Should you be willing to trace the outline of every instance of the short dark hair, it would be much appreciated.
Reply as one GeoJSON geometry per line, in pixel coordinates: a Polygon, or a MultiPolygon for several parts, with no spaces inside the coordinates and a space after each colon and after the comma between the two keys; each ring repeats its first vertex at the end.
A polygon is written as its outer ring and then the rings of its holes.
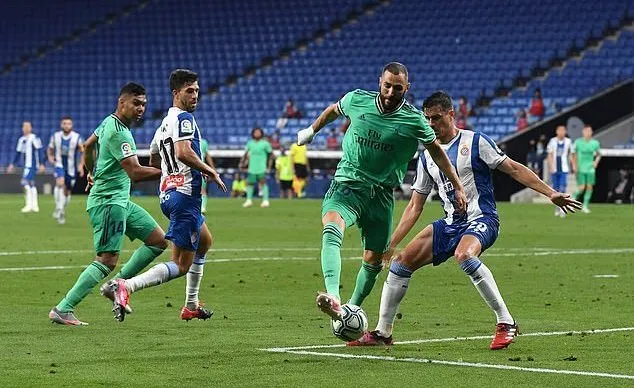
{"type": "Polygon", "coordinates": [[[137,96],[142,95],[146,95],[146,90],[144,86],[138,83],[133,82],[129,82],[124,85],[123,86],[120,91],[119,96],[128,95],[132,95],[137,96]]]}
{"type": "Polygon", "coordinates": [[[188,84],[196,82],[199,78],[198,74],[190,70],[186,69],[177,69],[172,71],[169,78],[169,84],[170,90],[177,90],[188,84]]]}
{"type": "Polygon", "coordinates": [[[390,62],[384,66],[383,70],[381,74],[383,74],[387,71],[395,75],[398,75],[402,73],[404,74],[407,79],[408,77],[408,71],[406,67],[406,66],[401,63],[397,62],[390,62]]]}
{"type": "Polygon", "coordinates": [[[440,90],[433,93],[424,100],[423,105],[423,109],[427,109],[436,106],[440,106],[443,111],[448,111],[453,109],[453,100],[449,94],[441,90],[440,90]]]}
{"type": "Polygon", "coordinates": [[[265,134],[263,129],[261,127],[257,126],[253,128],[251,132],[251,137],[253,137],[255,133],[255,132],[259,130],[262,134],[262,136],[263,138],[265,134]]]}
{"type": "Polygon", "coordinates": [[[73,121],[72,117],[67,115],[66,116],[62,116],[60,120],[61,121],[68,120],[73,121]]]}

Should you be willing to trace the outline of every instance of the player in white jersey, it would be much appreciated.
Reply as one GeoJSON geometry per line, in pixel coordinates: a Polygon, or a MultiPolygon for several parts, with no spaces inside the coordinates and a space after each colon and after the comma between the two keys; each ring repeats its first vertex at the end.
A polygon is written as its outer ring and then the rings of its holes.
{"type": "Polygon", "coordinates": [[[61,129],[53,134],[50,139],[47,150],[47,156],[50,164],[54,166],[55,187],[54,190],[55,210],[52,216],[61,224],[65,224],[65,208],[70,200],[72,188],[75,184],[77,175],[83,178],[84,172],[84,168],[82,162],[81,153],[83,153],[83,140],[80,134],[73,130],[73,122],[71,117],[67,116],[61,118],[60,125],[61,129]]]}
{"type": "Polygon", "coordinates": [[[22,126],[23,135],[18,139],[15,156],[13,161],[7,168],[7,173],[12,173],[15,167],[23,156],[23,164],[24,168],[21,183],[24,189],[25,195],[25,205],[21,210],[22,213],[35,212],[39,212],[38,195],[34,179],[37,171],[42,172],[45,170],[42,154],[42,143],[39,137],[32,133],[32,124],[28,121],[23,121],[22,126]]]}
{"type": "MultiPolygon", "coordinates": [[[[565,125],[559,125],[556,129],[556,136],[550,139],[547,145],[548,163],[551,175],[551,182],[554,189],[560,192],[566,192],[567,186],[567,178],[572,162],[572,142],[570,138],[566,137],[567,133],[565,125]]],[[[555,211],[555,216],[565,217],[566,214],[557,207],[555,211]]]]}
{"type": "Polygon", "coordinates": [[[423,105],[424,115],[430,123],[458,174],[464,187],[468,203],[466,213],[459,213],[454,210],[454,188],[425,151],[420,156],[412,196],[390,241],[390,249],[383,259],[389,260],[395,248],[414,226],[423,210],[425,202],[433,187],[437,187],[446,216],[427,226],[399,253],[392,257],[389,273],[382,291],[379,320],[375,331],[365,333],[360,340],[347,343],[351,346],[391,345],[394,318],[407,289],[413,272],[428,264],[439,265],[454,255],[460,267],[469,277],[481,296],[494,312],[497,318],[496,333],[490,346],[492,350],[505,348],[512,342],[519,329],[508,310],[489,268],[478,259],[482,252],[493,245],[498,235],[499,221],[494,198],[491,170],[497,169],[508,174],[519,182],[546,196],[567,213],[581,208],[581,204],[566,194],[555,191],[535,175],[531,170],[507,157],[486,134],[455,128],[453,104],[450,96],[443,92],[436,92],[427,98],[423,105]]]}
{"type": "Polygon", "coordinates": [[[141,289],[160,284],[187,274],[186,305],[181,309],[180,318],[185,320],[210,318],[213,312],[205,309],[198,299],[198,295],[206,254],[212,243],[212,236],[204,221],[201,211],[201,187],[203,179],[212,179],[224,191],[228,190],[216,171],[203,162],[200,147],[201,138],[200,131],[192,114],[197,107],[199,91],[198,74],[187,69],[177,69],[171,73],[169,82],[173,97],[173,105],[157,130],[150,146],[150,164],[162,170],[162,176],[160,186],[160,205],[163,212],[170,220],[169,227],[165,237],[173,242],[171,262],[157,264],[146,272],[130,279],[115,279],[107,284],[115,295],[114,310],[116,319],[123,321],[130,294],[141,289]]]}

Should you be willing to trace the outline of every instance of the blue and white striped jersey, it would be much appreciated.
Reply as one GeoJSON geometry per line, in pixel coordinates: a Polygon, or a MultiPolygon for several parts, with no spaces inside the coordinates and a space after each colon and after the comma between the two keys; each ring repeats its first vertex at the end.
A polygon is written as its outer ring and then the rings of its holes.
{"type": "Polygon", "coordinates": [[[72,176],[74,176],[76,172],[76,160],[77,154],[81,149],[83,141],[79,133],[72,131],[67,135],[61,130],[56,132],[51,136],[48,147],[53,150],[54,156],[54,168],[63,168],[65,172],[72,176]]]}
{"type": "Polygon", "coordinates": [[[412,188],[421,194],[428,195],[434,187],[437,187],[446,216],[446,224],[468,223],[485,215],[497,218],[497,214],[492,179],[490,170],[498,167],[507,157],[488,136],[483,133],[466,130],[460,130],[457,136],[447,144],[442,144],[464,187],[468,207],[466,216],[455,214],[454,205],[454,187],[445,175],[440,170],[431,158],[427,150],[420,155],[417,167],[417,175],[412,188]]]}
{"type": "Polygon", "coordinates": [[[40,159],[41,157],[42,143],[40,139],[37,135],[32,133],[20,137],[17,143],[16,152],[16,163],[22,153],[24,160],[24,168],[37,168],[41,163],[40,159]]]}

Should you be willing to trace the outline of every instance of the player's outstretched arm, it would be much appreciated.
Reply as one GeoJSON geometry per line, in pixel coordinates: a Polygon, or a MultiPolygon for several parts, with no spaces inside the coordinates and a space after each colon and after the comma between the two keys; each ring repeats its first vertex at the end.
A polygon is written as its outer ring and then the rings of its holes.
{"type": "Polygon", "coordinates": [[[337,104],[332,104],[324,110],[313,123],[312,125],[307,128],[300,130],[297,134],[297,144],[301,146],[302,145],[310,143],[313,139],[316,134],[325,126],[334,121],[341,115],[341,113],[337,104]]]}
{"type": "Polygon", "coordinates": [[[135,182],[160,179],[161,174],[161,170],[153,167],[148,167],[140,165],[138,158],[136,154],[133,155],[121,160],[120,164],[127,174],[132,181],[135,182]]]}
{"type": "Polygon", "coordinates": [[[538,192],[547,197],[556,205],[563,209],[566,213],[575,211],[581,209],[582,205],[581,203],[571,198],[569,194],[557,192],[543,181],[531,170],[527,167],[507,157],[498,167],[499,170],[507,174],[520,183],[538,192]]]}
{"type": "Polygon", "coordinates": [[[175,143],[175,153],[178,160],[190,167],[199,171],[206,176],[211,177],[221,189],[225,192],[227,191],[226,187],[219,175],[213,168],[202,161],[192,148],[190,140],[180,140],[175,143]]]}
{"type": "Polygon", "coordinates": [[[454,167],[451,163],[446,153],[442,148],[438,140],[434,140],[434,142],[425,145],[432,159],[443,173],[449,179],[453,186],[455,191],[455,205],[457,212],[466,212],[467,208],[467,201],[463,186],[454,167]]]}
{"type": "Polygon", "coordinates": [[[390,251],[394,250],[398,245],[407,235],[415,225],[423,211],[426,200],[429,195],[416,192],[418,191],[413,191],[410,199],[401,217],[397,226],[393,231],[390,242],[390,251]]]}
{"type": "Polygon", "coordinates": [[[94,148],[98,141],[98,137],[93,133],[84,143],[84,152],[83,152],[80,164],[84,166],[89,173],[93,171],[94,165],[94,159],[95,155],[94,152],[94,148]]]}

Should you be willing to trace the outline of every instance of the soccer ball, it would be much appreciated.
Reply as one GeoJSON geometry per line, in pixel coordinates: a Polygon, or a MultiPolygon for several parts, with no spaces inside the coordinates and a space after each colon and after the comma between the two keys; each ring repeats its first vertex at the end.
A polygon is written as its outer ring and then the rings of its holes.
{"type": "Polygon", "coordinates": [[[368,327],[368,320],[365,312],[358,306],[350,304],[343,304],[342,309],[343,313],[342,320],[332,320],[331,325],[332,331],[335,336],[343,341],[347,342],[356,340],[361,337],[368,327]]]}

